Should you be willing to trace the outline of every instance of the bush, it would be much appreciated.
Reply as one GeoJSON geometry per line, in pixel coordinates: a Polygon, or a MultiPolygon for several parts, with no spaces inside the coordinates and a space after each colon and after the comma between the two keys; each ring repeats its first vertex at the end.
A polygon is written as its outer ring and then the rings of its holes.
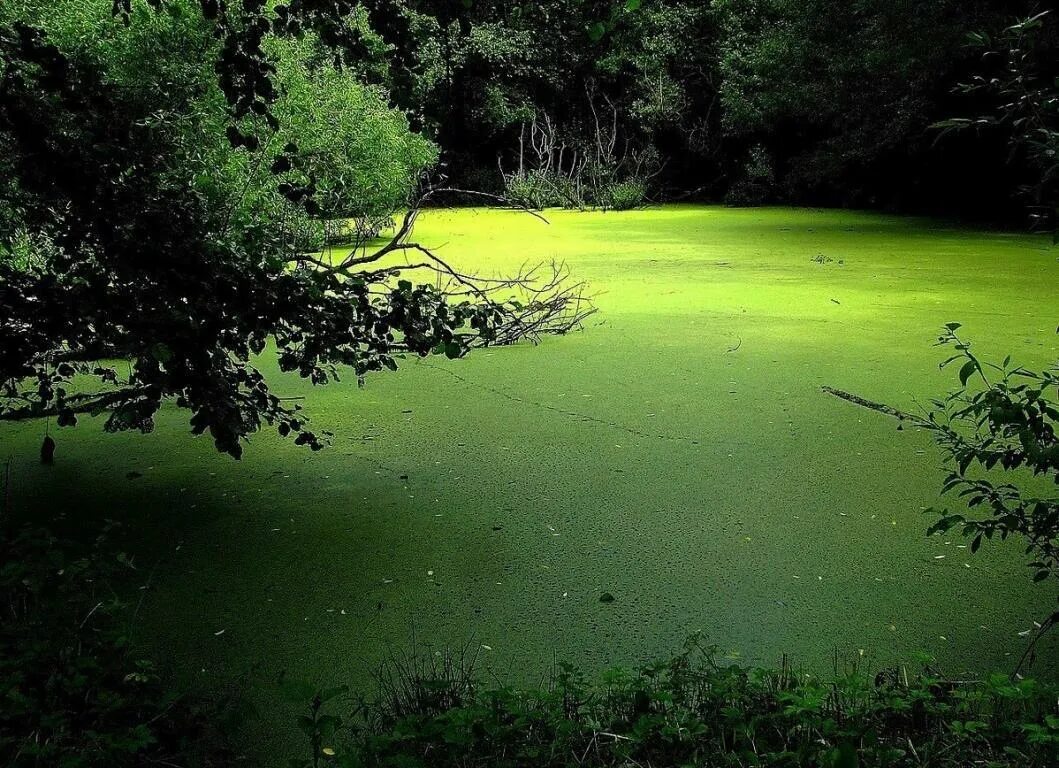
{"type": "Polygon", "coordinates": [[[633,179],[628,181],[613,183],[605,188],[599,206],[606,210],[615,210],[620,211],[633,209],[643,205],[646,195],[646,184],[642,181],[633,179]]]}
{"type": "Polygon", "coordinates": [[[595,206],[603,210],[628,210],[641,206],[644,202],[647,190],[646,184],[638,179],[602,183],[594,193],[588,193],[578,179],[541,170],[535,170],[528,173],[505,175],[505,196],[512,204],[532,210],[540,210],[551,207],[558,207],[582,210],[589,206],[595,206]]]}
{"type": "Polygon", "coordinates": [[[0,764],[11,767],[60,765],[64,768],[87,768],[160,764],[203,765],[209,761],[202,747],[203,721],[175,697],[165,691],[152,663],[136,656],[129,645],[127,612],[113,588],[117,575],[132,566],[125,557],[112,551],[103,535],[90,548],[60,540],[45,529],[26,528],[11,536],[0,532],[0,608],[4,612],[0,628],[0,764]]]}
{"type": "Polygon", "coordinates": [[[377,766],[617,766],[640,765],[891,767],[932,765],[942,768],[973,765],[1030,768],[1056,765],[1059,760],[1059,712],[1054,689],[1001,674],[977,683],[948,683],[928,667],[913,677],[902,669],[883,672],[873,678],[853,668],[828,680],[796,673],[787,665],[771,671],[719,664],[717,649],[693,639],[679,656],[634,671],[610,670],[592,684],[572,667],[562,666],[544,690],[480,689],[466,663],[402,664],[383,677],[383,694],[375,705],[362,708],[358,726],[339,732],[337,718],[327,721],[328,743],[315,739],[317,765],[333,759],[340,765],[377,766]]]}
{"type": "Polygon", "coordinates": [[[533,210],[539,210],[558,205],[558,199],[551,185],[543,172],[534,171],[523,174],[514,174],[506,177],[504,195],[514,205],[533,210]]]}
{"type": "Polygon", "coordinates": [[[422,136],[410,131],[407,116],[390,106],[384,89],[362,85],[351,72],[317,63],[325,54],[317,38],[307,34],[298,39],[269,40],[276,59],[276,81],[281,95],[274,108],[282,128],[272,140],[277,149],[290,141],[297,145],[300,158],[288,180],[299,181],[304,173],[316,181],[315,197],[325,217],[367,220],[384,219],[407,206],[421,178],[438,160],[438,148],[422,136]]]}
{"type": "Polygon", "coordinates": [[[518,174],[505,175],[505,197],[515,205],[532,210],[540,210],[551,207],[559,207],[571,209],[581,209],[585,207],[585,201],[577,183],[572,179],[562,175],[544,170],[535,170],[518,174]]]}

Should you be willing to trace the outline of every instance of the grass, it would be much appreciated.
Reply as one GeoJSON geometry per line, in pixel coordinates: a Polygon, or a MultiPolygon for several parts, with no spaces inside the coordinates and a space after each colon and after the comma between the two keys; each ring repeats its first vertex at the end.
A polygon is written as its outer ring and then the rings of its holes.
{"type": "MultiPolygon", "coordinates": [[[[1053,605],[1050,587],[1033,587],[1016,546],[990,546],[971,558],[958,537],[926,539],[922,508],[935,503],[942,474],[928,437],[820,393],[825,384],[908,410],[950,386],[932,343],[942,323],[960,320],[983,354],[1040,366],[1059,358],[1056,327],[1057,253],[1044,238],[970,231],[933,222],[845,212],[669,206],[625,213],[549,213],[550,225],[516,213],[482,210],[432,212],[421,220],[416,237],[462,267],[504,273],[527,261],[563,259],[598,291],[599,313],[583,332],[532,346],[485,351],[462,361],[409,361],[397,375],[375,375],[361,391],[352,380],[313,392],[307,406],[317,428],[335,431],[334,447],[314,455],[268,433],[254,438],[240,463],[214,454],[208,440],[188,437],[183,414],[167,410],[153,435],[106,436],[93,423],[59,434],[56,467],[36,464],[41,425],[3,426],[0,441],[13,458],[14,498],[24,511],[61,512],[78,521],[107,515],[132,523],[140,579],[151,586],[139,615],[137,636],[188,684],[213,689],[242,684],[258,707],[248,732],[260,753],[288,757],[288,710],[274,702],[278,675],[370,687],[370,674],[389,652],[415,639],[421,647],[481,644],[483,664],[515,683],[535,680],[556,658],[595,668],[664,654],[697,629],[744,661],[771,664],[785,652],[811,668],[827,665],[833,650],[865,656],[877,666],[927,650],[953,675],[1008,667],[1022,649],[1021,632],[1053,605]]],[[[309,394],[308,384],[284,379],[281,395],[309,394]]]]}

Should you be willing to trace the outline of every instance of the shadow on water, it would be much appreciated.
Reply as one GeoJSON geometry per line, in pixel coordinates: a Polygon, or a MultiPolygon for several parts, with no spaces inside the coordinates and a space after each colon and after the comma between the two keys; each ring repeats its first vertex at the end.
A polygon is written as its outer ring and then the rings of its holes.
{"type": "MultiPolygon", "coordinates": [[[[259,435],[242,463],[217,455],[207,439],[191,439],[178,415],[165,413],[155,435],[104,435],[92,422],[60,434],[56,465],[45,468],[36,458],[39,436],[32,427],[0,434],[2,444],[13,457],[15,513],[26,518],[55,518],[72,534],[89,535],[106,519],[119,520],[138,569],[130,578],[130,592],[147,586],[135,636],[187,688],[211,693],[236,690],[242,695],[245,741],[286,754],[299,745],[289,726],[297,706],[280,701],[276,681],[282,676],[309,677],[317,686],[345,683],[370,690],[372,672],[387,655],[411,644],[415,626],[428,647],[456,647],[474,638],[494,646],[500,636],[514,645],[489,654],[490,668],[520,684],[539,679],[555,657],[594,667],[641,661],[676,650],[683,635],[704,625],[721,645],[759,654],[739,663],[774,663],[770,650],[785,642],[808,668],[826,670],[832,650],[854,659],[859,624],[835,626],[829,639],[804,637],[846,617],[888,623],[893,615],[919,621],[944,599],[965,607],[929,644],[923,633],[914,641],[926,652],[943,650],[945,672],[986,655],[1013,660],[1022,649],[1017,627],[977,629],[977,607],[996,602],[996,595],[971,590],[959,579],[944,597],[934,591],[947,582],[925,568],[889,584],[875,583],[876,563],[857,557],[822,583],[835,597],[829,608],[801,557],[761,552],[754,543],[774,536],[775,520],[751,518],[751,510],[809,505],[781,493],[800,477],[795,467],[777,463],[730,508],[712,505],[709,537],[687,535],[701,526],[695,474],[676,473],[687,487],[687,509],[652,513],[647,491],[637,514],[619,515],[622,475],[596,488],[590,467],[581,467],[580,480],[590,482],[567,504],[540,507],[532,493],[550,493],[556,478],[505,476],[523,458],[496,452],[494,485],[433,469],[435,455],[375,457],[348,439],[317,455],[272,437],[259,435]],[[619,599],[612,605],[601,605],[597,588],[603,578],[619,599]],[[590,586],[576,601],[558,599],[577,580],[590,586]],[[488,501],[527,507],[521,512],[492,510],[488,501]],[[582,507],[594,497],[604,509],[585,517],[582,507]],[[438,514],[457,512],[452,524],[440,528],[438,514]],[[718,529],[730,516],[735,527],[726,533],[718,529]],[[560,631],[572,635],[564,647],[560,631]]],[[[815,548],[844,545],[843,536],[870,534],[871,522],[830,519],[787,521],[784,536],[809,536],[815,548]]],[[[896,656],[913,662],[907,639],[883,631],[869,647],[864,665],[888,665],[896,656]]],[[[572,424],[607,448],[612,428],[556,415],[559,424],[572,424]]],[[[1041,644],[1038,674],[1053,673],[1059,637],[1041,644]]],[[[922,526],[916,520],[911,553],[890,552],[896,562],[919,562],[922,526]]],[[[528,441],[527,425],[542,422],[536,407],[507,426],[528,441]]],[[[470,474],[480,457],[472,456],[446,471],[470,474]]],[[[511,400],[499,397],[496,406],[511,415],[511,400]]],[[[1020,575],[1003,583],[1031,589],[1020,575]]],[[[839,464],[816,470],[843,476],[839,464]]],[[[645,479],[658,468],[647,463],[645,479]]],[[[680,453],[670,446],[668,463],[680,453]]]]}

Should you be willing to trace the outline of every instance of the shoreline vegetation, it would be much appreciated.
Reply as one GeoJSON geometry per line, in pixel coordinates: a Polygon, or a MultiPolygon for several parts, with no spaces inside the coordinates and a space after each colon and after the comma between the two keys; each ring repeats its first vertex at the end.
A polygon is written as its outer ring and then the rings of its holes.
{"type": "MultiPolygon", "coordinates": [[[[1059,759],[1059,687],[1003,672],[979,679],[951,680],[929,660],[872,671],[855,655],[847,662],[835,654],[831,676],[802,673],[785,657],[777,668],[751,668],[724,658],[719,647],[693,635],[676,656],[633,669],[610,668],[595,677],[560,662],[539,687],[512,687],[495,676],[486,684],[476,666],[485,646],[466,646],[455,654],[416,648],[392,658],[377,671],[373,694],[341,685],[323,689],[289,678],[278,681],[270,694],[300,712],[285,729],[300,736],[304,746],[287,759],[270,759],[292,767],[351,766],[606,766],[649,765],[890,767],[991,765],[995,767],[1046,768],[1059,759]]],[[[8,612],[0,639],[5,705],[0,716],[0,754],[9,764],[230,766],[244,764],[249,757],[231,738],[240,718],[253,717],[236,689],[224,700],[173,695],[152,663],[140,657],[128,640],[139,606],[121,603],[116,588],[134,564],[110,543],[114,528],[103,532],[90,546],[56,538],[46,530],[26,528],[0,540],[5,566],[0,573],[0,599],[8,612]]]]}

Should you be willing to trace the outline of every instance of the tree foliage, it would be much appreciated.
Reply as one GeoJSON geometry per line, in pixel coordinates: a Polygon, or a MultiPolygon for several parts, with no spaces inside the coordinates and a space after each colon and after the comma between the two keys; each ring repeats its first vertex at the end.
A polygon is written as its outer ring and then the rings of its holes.
{"type": "Polygon", "coordinates": [[[94,0],[21,1],[0,10],[0,38],[4,67],[0,84],[0,221],[0,413],[7,419],[53,415],[60,426],[73,425],[79,413],[107,414],[105,430],[151,430],[163,400],[189,410],[193,433],[209,432],[219,450],[239,457],[244,438],[268,423],[314,449],[323,445],[295,406],[275,395],[253,361],[271,342],[278,350],[280,367],[322,385],[347,366],[357,376],[395,366],[402,353],[462,355],[470,346],[569,328],[577,322],[557,281],[547,297],[524,281],[479,286],[409,241],[414,212],[380,250],[334,260],[315,256],[334,220],[384,216],[408,204],[435,151],[351,71],[335,65],[336,35],[356,36],[327,8],[308,3],[266,9],[261,2],[233,8],[183,0],[124,7],[125,24],[94,0]],[[402,263],[383,259],[412,250],[427,255],[427,265],[462,283],[460,292],[399,279],[402,263]]]}
{"type": "Polygon", "coordinates": [[[494,0],[437,3],[414,0],[369,0],[382,37],[390,44],[387,79],[397,100],[415,111],[417,118],[439,141],[453,175],[467,186],[498,187],[497,158],[509,169],[515,164],[519,135],[533,122],[551,121],[568,147],[589,148],[596,142],[593,109],[605,109],[608,101],[617,110],[619,145],[638,152],[649,150],[669,155],[681,181],[692,182],[700,165],[711,162],[716,123],[712,15],[706,4],[675,0],[636,2],[549,0],[542,2],[510,2],[494,0]]]}
{"type": "Polygon", "coordinates": [[[998,27],[1018,11],[1018,3],[899,0],[810,0],[721,0],[715,4],[722,29],[720,52],[724,128],[734,154],[757,146],[765,149],[777,179],[772,194],[775,199],[862,206],[894,205],[983,214],[989,205],[1008,211],[1002,200],[1011,187],[996,189],[1005,158],[1002,148],[970,142],[936,146],[929,124],[952,113],[951,87],[976,64],[974,53],[965,45],[969,33],[998,27]]]}
{"type": "Polygon", "coordinates": [[[497,0],[422,2],[415,0],[364,0],[364,65],[438,142],[451,173],[466,187],[498,188],[497,159],[509,175],[516,164],[520,135],[532,125],[549,121],[570,151],[591,148],[595,137],[593,107],[615,106],[620,146],[632,153],[657,155],[663,170],[650,184],[655,195],[692,194],[749,203],[762,199],[800,203],[903,207],[914,210],[1000,217],[1015,212],[1008,199],[1016,181],[1006,172],[1004,143],[961,139],[936,145],[929,125],[963,109],[977,109],[982,100],[959,101],[951,87],[974,71],[978,54],[965,44],[969,33],[1003,28],[1032,3],[1002,1],[838,0],[719,0],[701,4],[685,0],[501,2],[497,0]]]}
{"type": "Polygon", "coordinates": [[[1059,79],[1059,69],[1056,65],[1056,27],[1050,12],[1044,11],[1006,27],[995,37],[984,31],[975,33],[971,39],[972,46],[981,53],[981,68],[956,88],[961,94],[981,99],[988,110],[975,117],[948,118],[935,125],[948,133],[974,129],[979,136],[999,133],[1011,148],[1011,160],[1020,169],[1023,183],[1020,190],[1037,228],[1054,232],[1059,228],[1059,79]]]}

